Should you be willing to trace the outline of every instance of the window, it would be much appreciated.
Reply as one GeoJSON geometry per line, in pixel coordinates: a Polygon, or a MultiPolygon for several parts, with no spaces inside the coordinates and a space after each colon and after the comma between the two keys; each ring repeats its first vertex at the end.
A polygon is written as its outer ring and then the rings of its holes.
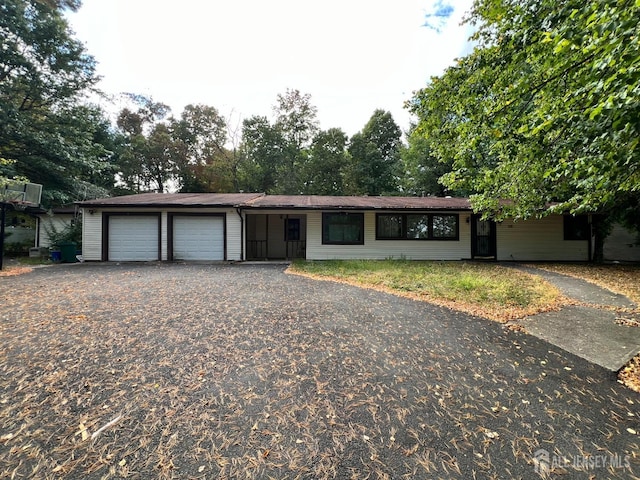
{"type": "Polygon", "coordinates": [[[322,244],[351,245],[364,245],[364,214],[360,213],[323,213],[322,220],[322,244]]]}
{"type": "Polygon", "coordinates": [[[377,228],[377,236],[385,238],[402,238],[403,234],[403,215],[385,215],[378,217],[377,228]]]}
{"type": "Polygon", "coordinates": [[[406,215],[406,233],[405,237],[409,239],[429,239],[429,215],[412,215],[406,215]]]}
{"type": "Polygon", "coordinates": [[[589,224],[587,215],[579,215],[575,216],[571,215],[564,215],[564,240],[586,240],[589,238],[590,232],[589,224]]]}
{"type": "Polygon", "coordinates": [[[456,214],[377,214],[376,219],[376,239],[381,240],[459,240],[459,216],[456,214]]]}
{"type": "Polygon", "coordinates": [[[300,241],[300,219],[293,218],[291,219],[286,219],[285,224],[285,241],[300,241]]]}
{"type": "Polygon", "coordinates": [[[432,217],[433,221],[433,238],[440,239],[458,239],[458,215],[435,215],[432,217]]]}

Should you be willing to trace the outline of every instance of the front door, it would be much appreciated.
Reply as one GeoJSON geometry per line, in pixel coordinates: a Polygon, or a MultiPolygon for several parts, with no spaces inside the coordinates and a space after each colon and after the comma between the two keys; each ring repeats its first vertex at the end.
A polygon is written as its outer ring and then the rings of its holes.
{"type": "Polygon", "coordinates": [[[496,258],[496,225],[494,221],[490,220],[483,220],[480,215],[472,215],[471,219],[472,223],[472,258],[496,258]]]}

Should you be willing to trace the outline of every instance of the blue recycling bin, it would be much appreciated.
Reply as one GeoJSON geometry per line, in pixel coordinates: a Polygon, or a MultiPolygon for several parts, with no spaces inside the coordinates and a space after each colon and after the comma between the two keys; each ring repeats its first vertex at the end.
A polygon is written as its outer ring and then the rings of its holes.
{"type": "Polygon", "coordinates": [[[55,263],[60,263],[61,261],[61,251],[59,250],[54,249],[50,251],[51,261],[55,263]]]}

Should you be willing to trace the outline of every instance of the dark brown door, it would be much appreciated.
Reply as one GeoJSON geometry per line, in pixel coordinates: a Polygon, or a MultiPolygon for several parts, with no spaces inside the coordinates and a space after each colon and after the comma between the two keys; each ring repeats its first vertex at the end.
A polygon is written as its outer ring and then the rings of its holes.
{"type": "Polygon", "coordinates": [[[496,258],[496,225],[494,221],[490,220],[482,220],[480,215],[472,215],[472,230],[471,234],[472,240],[472,258],[496,258]]]}

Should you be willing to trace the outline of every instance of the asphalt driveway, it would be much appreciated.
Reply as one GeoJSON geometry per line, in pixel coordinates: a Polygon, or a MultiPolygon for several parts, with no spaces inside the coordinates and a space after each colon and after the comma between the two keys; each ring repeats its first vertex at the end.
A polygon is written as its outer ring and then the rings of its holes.
{"type": "Polygon", "coordinates": [[[387,294],[285,274],[283,266],[143,265],[83,265],[44,267],[24,276],[0,278],[0,478],[207,478],[348,479],[459,478],[537,478],[537,471],[559,478],[633,478],[640,475],[640,396],[616,383],[609,372],[537,339],[492,322],[387,294]]]}

